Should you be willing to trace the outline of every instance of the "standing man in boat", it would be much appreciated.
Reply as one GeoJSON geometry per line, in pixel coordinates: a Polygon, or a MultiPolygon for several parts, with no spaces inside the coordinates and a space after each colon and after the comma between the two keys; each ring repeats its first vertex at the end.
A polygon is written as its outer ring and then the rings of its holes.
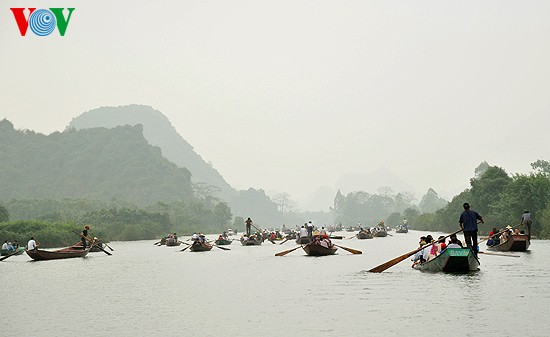
{"type": "Polygon", "coordinates": [[[531,236],[531,226],[532,222],[531,217],[531,213],[527,210],[525,210],[522,215],[521,218],[521,223],[519,224],[525,225],[527,228],[528,239],[530,242],[531,236]]]}
{"type": "Polygon", "coordinates": [[[246,228],[246,235],[249,236],[251,235],[251,227],[253,223],[253,222],[249,216],[248,218],[245,222],[246,228]]]}
{"type": "Polygon", "coordinates": [[[87,225],[86,225],[82,232],[82,236],[81,239],[83,250],[87,249],[86,248],[86,238],[88,234],[88,231],[90,227],[87,225]]]}
{"type": "Polygon", "coordinates": [[[478,212],[470,209],[469,203],[464,203],[463,206],[464,210],[461,214],[459,220],[459,225],[463,230],[464,238],[466,242],[467,247],[469,247],[477,258],[478,252],[478,240],[477,236],[478,228],[478,219],[483,225],[484,221],[478,212]]]}

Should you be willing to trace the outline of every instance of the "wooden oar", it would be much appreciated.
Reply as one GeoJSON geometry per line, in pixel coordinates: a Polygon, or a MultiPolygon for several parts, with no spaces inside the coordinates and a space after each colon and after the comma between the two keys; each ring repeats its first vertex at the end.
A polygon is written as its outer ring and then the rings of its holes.
{"type": "Polygon", "coordinates": [[[77,234],[83,238],[84,238],[90,242],[90,250],[92,246],[93,247],[96,247],[108,255],[111,256],[112,254],[105,250],[97,244],[95,240],[93,238],[84,236],[82,233],[73,232],[76,234],[77,234]]]}
{"type": "Polygon", "coordinates": [[[284,243],[290,239],[286,238],[284,238],[286,239],[279,243],[279,245],[285,244],[284,243]]]}
{"type": "MultiPolygon", "coordinates": [[[[430,243],[412,251],[408,253],[402,255],[382,264],[373,268],[367,271],[370,271],[368,272],[380,273],[402,261],[415,254],[423,249],[432,245],[438,241],[434,241],[433,243],[430,243]]],[[[443,239],[445,239],[462,231],[464,230],[462,228],[444,237],[443,239]]]]}
{"type": "Polygon", "coordinates": [[[10,257],[18,254],[19,252],[19,250],[17,249],[12,253],[10,253],[10,254],[0,258],[0,261],[4,261],[6,259],[10,257]]]}
{"type": "Polygon", "coordinates": [[[215,244],[213,246],[223,250],[231,250],[231,249],[224,247],[219,246],[215,244]]]}
{"type": "Polygon", "coordinates": [[[192,246],[191,244],[180,250],[180,252],[186,251],[185,250],[192,246]]]}
{"type": "Polygon", "coordinates": [[[500,256],[509,257],[521,257],[518,255],[507,254],[497,253],[487,252],[483,251],[479,251],[478,253],[490,255],[500,256]]]}
{"type": "Polygon", "coordinates": [[[283,256],[302,247],[301,245],[299,246],[298,246],[292,249],[281,252],[275,254],[275,256],[283,256]]]}
{"type": "Polygon", "coordinates": [[[152,245],[157,245],[161,243],[161,241],[159,241],[155,243],[152,245]]]}
{"type": "Polygon", "coordinates": [[[333,244],[335,246],[343,249],[353,254],[362,254],[362,251],[356,250],[351,248],[345,247],[339,245],[333,244]]]}

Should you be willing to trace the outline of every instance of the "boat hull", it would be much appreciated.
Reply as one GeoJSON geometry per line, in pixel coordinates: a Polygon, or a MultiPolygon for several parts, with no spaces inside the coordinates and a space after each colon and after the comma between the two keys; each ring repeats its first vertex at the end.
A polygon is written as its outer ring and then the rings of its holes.
{"type": "Polygon", "coordinates": [[[308,237],[302,237],[298,238],[294,241],[298,244],[309,244],[311,241],[312,240],[308,237]]]}
{"type": "Polygon", "coordinates": [[[190,251],[194,252],[198,252],[209,251],[211,250],[213,246],[209,244],[192,244],[190,248],[190,251]]]}
{"type": "Polygon", "coordinates": [[[25,249],[24,247],[19,247],[15,250],[1,250],[1,256],[5,256],[9,255],[13,253],[17,250],[17,253],[13,255],[20,255],[24,253],[25,249]]]}
{"type": "Polygon", "coordinates": [[[333,246],[329,248],[316,244],[311,243],[303,246],[302,247],[306,254],[310,256],[321,256],[334,255],[336,252],[338,248],[334,246],[333,246]]]}
{"type": "Polygon", "coordinates": [[[356,234],[356,238],[359,239],[372,239],[373,237],[373,235],[369,233],[363,232],[359,232],[361,233],[356,234]]]}
{"type": "Polygon", "coordinates": [[[39,249],[30,251],[27,250],[26,252],[28,256],[37,261],[48,260],[65,259],[72,258],[85,257],[89,252],[89,248],[85,249],[86,250],[80,249],[74,249],[70,247],[54,251],[48,251],[39,249]]]}
{"type": "Polygon", "coordinates": [[[510,236],[510,238],[502,243],[494,246],[490,246],[486,249],[491,250],[505,252],[510,251],[514,251],[519,252],[528,250],[530,243],[528,235],[524,234],[516,234],[510,236]]]}
{"type": "Polygon", "coordinates": [[[432,260],[419,264],[414,265],[414,268],[421,271],[432,272],[467,272],[479,270],[479,261],[474,254],[469,248],[448,248],[432,260]]]}
{"type": "Polygon", "coordinates": [[[232,242],[232,240],[221,240],[217,239],[219,240],[215,240],[215,244],[218,245],[230,245],[232,242]]]}
{"type": "Polygon", "coordinates": [[[262,244],[262,240],[243,240],[241,239],[240,241],[243,246],[251,246],[260,245],[262,244]]]}

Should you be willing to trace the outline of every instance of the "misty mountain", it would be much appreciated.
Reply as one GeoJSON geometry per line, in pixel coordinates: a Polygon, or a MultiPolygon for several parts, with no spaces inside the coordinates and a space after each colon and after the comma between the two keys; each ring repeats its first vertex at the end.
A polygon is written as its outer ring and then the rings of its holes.
{"type": "Polygon", "coordinates": [[[85,112],[70,121],[69,127],[80,129],[99,127],[111,128],[124,125],[143,125],[143,135],[151,145],[159,147],[164,157],[179,166],[188,169],[191,173],[191,178],[194,183],[202,182],[220,188],[219,198],[229,201],[237,192],[227,183],[221,174],[208,163],[204,161],[200,155],[195,152],[193,148],[176,130],[165,115],[149,106],[139,105],[127,105],[115,107],[102,107],[85,112]]]}
{"type": "Polygon", "coordinates": [[[329,186],[322,186],[312,193],[308,194],[305,198],[301,203],[301,209],[315,211],[323,211],[328,212],[329,208],[333,206],[334,200],[336,194],[336,190],[329,186]]]}
{"type": "Polygon", "coordinates": [[[5,201],[13,199],[46,199],[81,198],[106,201],[114,199],[128,201],[141,206],[162,201],[188,200],[193,197],[190,172],[186,168],[181,168],[163,157],[159,148],[151,145],[144,139],[142,125],[118,127],[112,129],[96,128],[81,130],[70,129],[46,135],[27,130],[15,130],[11,122],[4,120],[0,122],[0,168],[0,200],[5,201]]]}

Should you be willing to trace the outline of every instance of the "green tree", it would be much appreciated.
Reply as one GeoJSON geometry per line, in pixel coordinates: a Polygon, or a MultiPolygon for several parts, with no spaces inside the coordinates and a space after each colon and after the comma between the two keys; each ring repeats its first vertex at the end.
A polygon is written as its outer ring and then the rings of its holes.
{"type": "Polygon", "coordinates": [[[9,221],[9,213],[6,207],[2,204],[0,204],[0,222],[5,222],[9,221]]]}

